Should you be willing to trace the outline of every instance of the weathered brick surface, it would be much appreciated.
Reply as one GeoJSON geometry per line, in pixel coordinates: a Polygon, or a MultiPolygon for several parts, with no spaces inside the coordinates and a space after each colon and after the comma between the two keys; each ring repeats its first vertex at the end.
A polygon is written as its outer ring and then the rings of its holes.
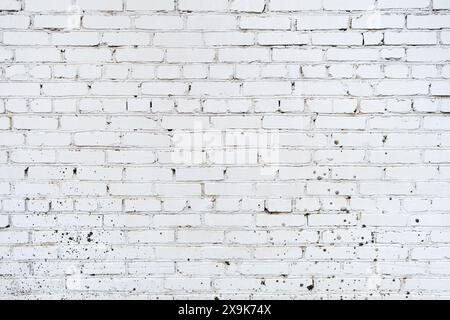
{"type": "Polygon", "coordinates": [[[450,92],[450,0],[250,0],[0,0],[0,298],[138,298],[360,298],[450,298],[450,92]]]}

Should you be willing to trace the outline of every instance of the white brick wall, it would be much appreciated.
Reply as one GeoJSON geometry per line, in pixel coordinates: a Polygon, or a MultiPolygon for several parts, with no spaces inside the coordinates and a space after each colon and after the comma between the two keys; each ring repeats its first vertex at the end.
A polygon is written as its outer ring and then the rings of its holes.
{"type": "Polygon", "coordinates": [[[0,0],[0,298],[138,298],[353,298],[450,298],[450,62],[450,0],[441,0],[105,0],[0,0]]]}

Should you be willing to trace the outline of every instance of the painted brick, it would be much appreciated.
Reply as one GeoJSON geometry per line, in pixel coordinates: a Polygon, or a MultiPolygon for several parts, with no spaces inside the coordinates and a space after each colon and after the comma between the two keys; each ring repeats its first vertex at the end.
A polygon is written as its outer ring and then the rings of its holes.
{"type": "Polygon", "coordinates": [[[0,30],[0,215],[0,299],[154,298],[159,299],[344,299],[441,298],[449,295],[450,133],[449,109],[450,75],[450,2],[446,0],[112,0],[0,0],[0,30]]]}

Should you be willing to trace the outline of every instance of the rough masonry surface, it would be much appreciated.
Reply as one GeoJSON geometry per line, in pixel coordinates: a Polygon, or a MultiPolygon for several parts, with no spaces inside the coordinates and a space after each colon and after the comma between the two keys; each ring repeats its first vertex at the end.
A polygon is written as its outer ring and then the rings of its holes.
{"type": "Polygon", "coordinates": [[[176,299],[189,298],[296,299],[435,298],[450,297],[450,0],[0,0],[0,298],[119,298],[176,299]]]}

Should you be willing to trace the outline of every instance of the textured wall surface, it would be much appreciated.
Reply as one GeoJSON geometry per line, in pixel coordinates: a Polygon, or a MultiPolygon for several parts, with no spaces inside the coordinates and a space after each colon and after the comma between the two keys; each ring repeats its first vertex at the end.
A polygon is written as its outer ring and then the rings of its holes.
{"type": "Polygon", "coordinates": [[[297,299],[368,298],[417,298],[450,297],[450,0],[0,0],[0,298],[292,298],[297,299]]]}

